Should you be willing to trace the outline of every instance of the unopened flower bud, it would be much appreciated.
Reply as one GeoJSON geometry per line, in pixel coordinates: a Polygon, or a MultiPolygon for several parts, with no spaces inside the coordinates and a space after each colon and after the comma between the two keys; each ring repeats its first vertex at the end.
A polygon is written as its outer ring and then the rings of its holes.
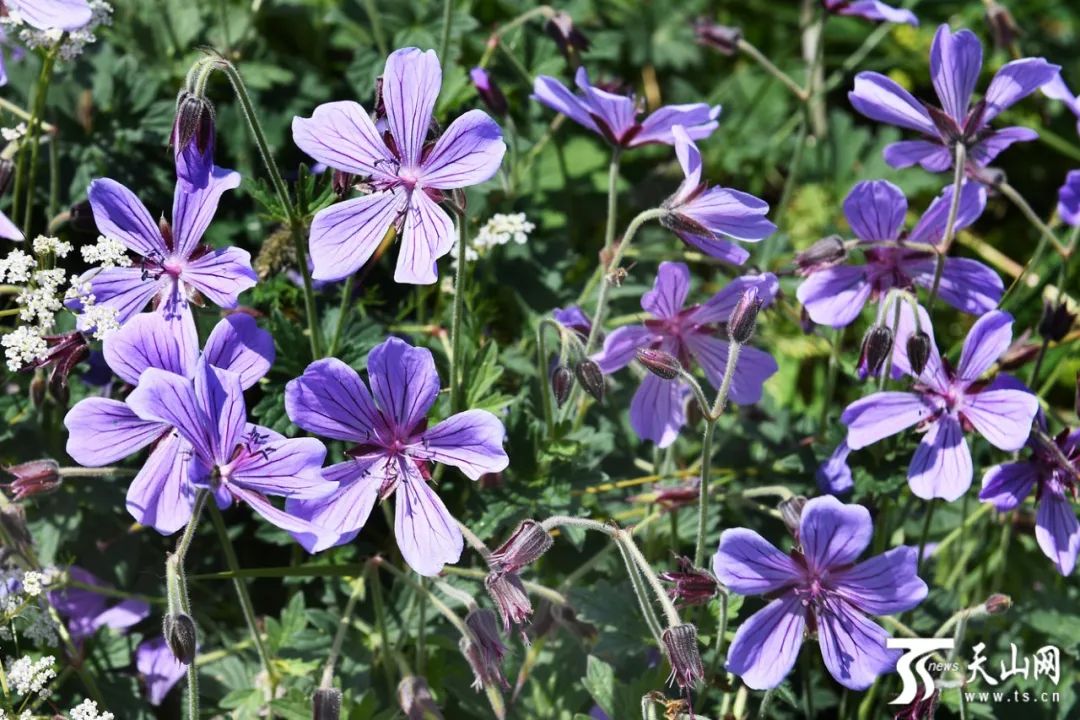
{"type": "Polygon", "coordinates": [[[397,691],[399,705],[407,720],[445,720],[435,702],[425,678],[411,675],[403,678],[398,686],[397,691]]]}
{"type": "Polygon", "coordinates": [[[552,391],[558,407],[562,407],[569,397],[574,381],[574,377],[572,371],[564,365],[559,365],[552,371],[551,380],[552,391]]]}
{"type": "Polygon", "coordinates": [[[560,10],[550,17],[545,26],[545,31],[556,43],[563,54],[568,58],[572,55],[588,50],[590,43],[586,36],[576,28],[570,15],[560,10]]]}
{"type": "Polygon", "coordinates": [[[995,593],[988,597],[984,605],[987,614],[992,615],[998,615],[1003,614],[1011,608],[1012,604],[1011,598],[1007,595],[995,593]]]}
{"type": "Polygon", "coordinates": [[[197,649],[197,631],[193,619],[185,613],[165,615],[163,626],[163,632],[166,643],[177,660],[186,665],[190,665],[194,659],[197,649]]]}
{"type": "Polygon", "coordinates": [[[1039,333],[1044,339],[1054,342],[1059,342],[1066,337],[1073,325],[1076,316],[1068,310],[1066,303],[1060,301],[1055,303],[1045,302],[1043,312],[1038,328],[1039,333]]]}
{"type": "Polygon", "coordinates": [[[176,113],[172,138],[177,151],[183,151],[192,141],[200,154],[206,153],[213,143],[215,130],[215,108],[206,97],[182,89],[177,98],[176,113]]]}
{"type": "Polygon", "coordinates": [[[704,670],[699,652],[696,627],[691,624],[684,624],[668,628],[661,634],[665,652],[672,669],[668,682],[677,684],[680,689],[685,689],[694,685],[704,678],[704,670]]]}
{"type": "Polygon", "coordinates": [[[695,35],[699,44],[715,49],[725,55],[735,55],[738,51],[738,44],[742,37],[742,32],[740,28],[716,24],[705,18],[698,18],[694,24],[695,35]]]}
{"type": "Polygon", "coordinates": [[[936,688],[928,698],[919,693],[916,699],[906,706],[897,711],[893,716],[894,720],[934,720],[940,699],[940,690],[936,688]]]}
{"type": "Polygon", "coordinates": [[[751,287],[743,293],[731,314],[728,324],[728,334],[731,341],[740,345],[748,342],[754,334],[757,316],[763,302],[756,287],[751,287]]]}
{"type": "Polygon", "coordinates": [[[783,500],[779,503],[778,508],[783,522],[791,535],[798,541],[802,513],[808,499],[800,495],[783,500]]]}
{"type": "Polygon", "coordinates": [[[534,562],[551,548],[554,541],[550,534],[536,520],[528,519],[521,522],[509,539],[493,551],[490,556],[489,561],[497,571],[515,573],[534,562]]]}
{"type": "Polygon", "coordinates": [[[990,0],[987,6],[986,17],[994,42],[999,48],[1006,49],[1011,48],[1021,31],[1010,11],[1004,6],[994,0],[990,0]]]}
{"type": "Polygon", "coordinates": [[[916,377],[920,376],[926,367],[929,360],[932,345],[929,335],[925,332],[920,330],[910,335],[906,343],[906,348],[908,359],[912,372],[916,377]]]}
{"type": "Polygon", "coordinates": [[[498,626],[498,618],[493,610],[486,608],[478,608],[469,612],[465,619],[466,626],[471,630],[474,636],[478,650],[486,663],[493,666],[500,666],[507,650],[499,635],[498,626]]]}
{"type": "Polygon", "coordinates": [[[314,692],[312,708],[313,712],[312,716],[313,720],[339,720],[341,713],[342,694],[339,690],[332,688],[320,688],[314,692]]]}
{"type": "Polygon", "coordinates": [[[500,615],[503,624],[504,632],[508,633],[513,625],[522,626],[528,621],[534,610],[521,580],[516,573],[502,572],[491,572],[485,580],[485,586],[500,615]]]}
{"type": "Polygon", "coordinates": [[[796,255],[795,263],[800,272],[805,274],[821,268],[828,267],[844,260],[847,255],[846,245],[841,237],[837,235],[831,235],[815,242],[810,247],[796,255]]]}
{"type": "Polygon", "coordinates": [[[892,350],[893,344],[893,331],[885,325],[874,325],[869,329],[864,337],[862,347],[862,357],[866,365],[867,370],[870,375],[876,375],[881,369],[892,350]]]}
{"type": "Polygon", "coordinates": [[[586,391],[595,399],[599,402],[603,401],[605,385],[603,373],[597,363],[589,359],[585,359],[576,364],[574,369],[575,375],[578,381],[586,391]]]}
{"type": "Polygon", "coordinates": [[[21,500],[27,497],[51,493],[60,487],[62,480],[59,473],[59,466],[55,461],[47,459],[41,459],[3,468],[15,479],[7,485],[13,493],[15,501],[21,500]]]}
{"type": "Polygon", "coordinates": [[[348,193],[353,183],[353,179],[352,175],[344,171],[338,170],[334,170],[332,178],[332,189],[336,196],[340,199],[344,198],[348,193]]]}
{"type": "Polygon", "coordinates": [[[462,637],[459,643],[459,649],[465,657],[473,671],[474,677],[472,687],[478,691],[488,687],[495,687],[500,686],[505,689],[509,687],[500,664],[492,663],[489,658],[478,644],[471,641],[466,637],[462,637]]]}
{"type": "Polygon", "coordinates": [[[679,570],[674,572],[666,572],[659,575],[660,579],[674,584],[668,591],[669,596],[681,607],[691,606],[704,604],[716,596],[720,585],[714,575],[706,570],[696,568],[688,558],[679,556],[678,561],[679,570]]]}
{"type": "Polygon", "coordinates": [[[666,380],[672,380],[678,377],[682,370],[682,366],[676,357],[670,353],[659,349],[642,348],[637,351],[637,360],[655,375],[666,380]]]}
{"type": "Polygon", "coordinates": [[[481,99],[494,116],[503,117],[508,113],[508,102],[501,90],[487,71],[481,67],[475,67],[470,72],[470,77],[481,99]]]}

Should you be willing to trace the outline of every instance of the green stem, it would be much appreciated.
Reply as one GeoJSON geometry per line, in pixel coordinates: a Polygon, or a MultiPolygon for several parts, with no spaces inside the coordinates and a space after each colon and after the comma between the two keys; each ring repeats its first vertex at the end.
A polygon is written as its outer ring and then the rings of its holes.
{"type": "Polygon", "coordinates": [[[382,663],[388,690],[391,696],[395,693],[396,683],[390,660],[392,646],[389,637],[386,608],[380,579],[376,570],[379,565],[373,564],[369,566],[372,570],[370,577],[372,592],[373,606],[380,639],[380,648],[383,655],[382,663]]]}
{"type": "Polygon", "coordinates": [[[947,255],[955,235],[955,228],[965,175],[966,155],[966,146],[959,141],[955,147],[954,164],[953,193],[950,204],[943,236],[939,245],[933,282],[926,307],[927,313],[931,312],[939,290],[947,255]]]}
{"type": "Polygon", "coordinates": [[[496,29],[489,38],[485,50],[478,64],[482,68],[486,68],[502,36],[536,16],[543,16],[549,18],[554,15],[554,11],[549,5],[542,5],[524,12],[496,29]]]}
{"type": "Polygon", "coordinates": [[[740,37],[737,44],[738,49],[752,59],[768,73],[778,80],[797,98],[804,103],[808,96],[806,91],[788,75],[781,70],[753,45],[740,37]]]}
{"type": "Polygon", "coordinates": [[[544,319],[537,324],[536,336],[538,359],[537,367],[540,377],[542,400],[542,406],[548,439],[554,437],[555,428],[551,384],[547,366],[548,362],[545,337],[545,328],[547,323],[544,319]]]}
{"type": "Polygon", "coordinates": [[[380,55],[384,57],[389,55],[389,47],[381,23],[381,17],[376,5],[375,0],[363,0],[364,7],[370,23],[372,34],[380,55]]]}
{"type": "Polygon", "coordinates": [[[463,209],[458,216],[458,241],[457,264],[455,279],[452,324],[452,346],[450,399],[452,412],[460,412],[464,406],[463,390],[464,372],[464,347],[462,335],[466,273],[467,226],[465,213],[463,209]]]}
{"type": "MultiPolygon", "coordinates": [[[[18,202],[21,197],[25,200],[22,229],[26,238],[30,237],[30,226],[32,215],[40,136],[42,129],[41,121],[49,87],[58,53],[58,47],[53,47],[46,53],[35,88],[25,144],[20,146],[16,172],[14,202],[18,202]]],[[[12,217],[17,223],[18,209],[13,205],[12,217]]]]}
{"type": "Polygon", "coordinates": [[[340,345],[340,342],[353,293],[356,275],[355,273],[347,278],[343,286],[338,316],[334,332],[327,350],[327,357],[334,357],[340,345]]]}
{"type": "Polygon", "coordinates": [[[1068,256],[1070,251],[1057,237],[1049,227],[1034,211],[1020,193],[1007,182],[1003,181],[995,186],[995,187],[1018,208],[1028,221],[1040,232],[1042,237],[1049,241],[1058,253],[1064,257],[1068,256]]]}
{"type": "Polygon", "coordinates": [[[452,10],[453,0],[444,0],[443,5],[442,29],[438,56],[442,63],[443,67],[448,67],[448,62],[447,53],[449,46],[452,26],[453,14],[452,10]]]}
{"type": "Polygon", "coordinates": [[[332,688],[334,670],[337,660],[340,655],[346,633],[351,621],[351,617],[364,586],[362,583],[353,581],[352,590],[339,620],[338,626],[323,672],[320,684],[321,688],[332,688]]]}
{"type": "MultiPolygon", "coordinates": [[[[930,502],[925,515],[919,542],[917,560],[917,564],[920,568],[925,565],[926,559],[924,556],[933,515],[939,501],[933,498],[930,502]]],[[[938,550],[940,553],[941,547],[939,544],[938,550]]]]}
{"type": "Polygon", "coordinates": [[[650,602],[644,582],[637,568],[622,543],[615,543],[623,559],[626,571],[638,602],[640,610],[654,640],[658,646],[662,644],[662,628],[650,602]]]}

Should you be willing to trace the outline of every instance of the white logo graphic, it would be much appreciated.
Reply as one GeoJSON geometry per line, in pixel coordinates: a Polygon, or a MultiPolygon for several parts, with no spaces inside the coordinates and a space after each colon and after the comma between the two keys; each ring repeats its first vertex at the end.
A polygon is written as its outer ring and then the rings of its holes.
{"type": "Polygon", "coordinates": [[[927,664],[934,652],[944,650],[953,650],[955,642],[953,638],[889,638],[886,643],[887,648],[906,650],[905,654],[898,660],[896,669],[902,679],[903,687],[899,696],[888,704],[909,704],[916,699],[920,681],[924,691],[918,699],[927,699],[935,692],[935,682],[928,671],[927,664]],[[912,673],[912,662],[914,662],[918,680],[912,673]]]}

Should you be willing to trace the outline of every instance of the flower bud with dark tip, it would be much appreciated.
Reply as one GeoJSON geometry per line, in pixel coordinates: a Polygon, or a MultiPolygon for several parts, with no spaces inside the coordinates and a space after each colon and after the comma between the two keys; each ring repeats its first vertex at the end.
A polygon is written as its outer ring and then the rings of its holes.
{"type": "Polygon", "coordinates": [[[486,608],[476,608],[468,613],[465,619],[466,626],[472,631],[481,656],[488,665],[500,666],[507,650],[499,635],[498,626],[498,618],[493,610],[486,608]]]}
{"type": "Polygon", "coordinates": [[[339,720],[341,715],[342,696],[341,691],[333,688],[320,688],[314,692],[312,708],[313,712],[312,716],[313,720],[339,720]]]}
{"type": "Polygon", "coordinates": [[[197,630],[193,619],[185,613],[165,615],[163,626],[163,633],[167,645],[177,660],[186,665],[190,665],[195,657],[197,649],[197,630]]]}
{"type": "Polygon", "coordinates": [[[503,624],[504,632],[508,633],[513,625],[522,626],[528,621],[532,614],[533,608],[520,577],[516,573],[502,572],[491,572],[485,580],[485,586],[500,615],[503,624]]]}
{"type": "Polygon", "coordinates": [[[906,350],[912,373],[917,377],[921,375],[929,360],[932,345],[929,335],[925,332],[920,330],[910,335],[906,343],[906,350]]]}
{"type": "Polygon", "coordinates": [[[561,408],[568,399],[574,383],[574,377],[572,371],[564,365],[559,365],[554,368],[551,377],[551,383],[552,391],[556,401],[557,406],[561,408]]]}
{"type": "Polygon", "coordinates": [[[725,55],[731,56],[738,52],[738,46],[742,36],[742,32],[740,28],[716,24],[705,18],[698,18],[694,23],[694,31],[699,44],[712,48],[725,55]]]}
{"type": "Polygon", "coordinates": [[[550,534],[536,520],[528,519],[521,522],[509,539],[493,551],[489,558],[489,562],[496,571],[515,573],[534,562],[538,559],[552,547],[554,541],[550,534]]]}
{"type": "Polygon", "coordinates": [[[796,255],[795,263],[800,273],[805,274],[831,266],[843,261],[847,255],[847,248],[842,238],[837,235],[831,235],[815,242],[810,247],[796,255]]]}
{"type": "Polygon", "coordinates": [[[698,646],[698,640],[696,628],[693,624],[684,624],[667,628],[662,635],[664,650],[672,669],[668,680],[669,684],[674,683],[684,690],[691,687],[704,678],[704,671],[698,646]]]}
{"type": "Polygon", "coordinates": [[[183,151],[192,141],[200,154],[205,153],[211,146],[214,140],[215,128],[215,109],[211,102],[205,97],[183,89],[177,97],[176,110],[172,140],[178,152],[183,151]]]}
{"type": "Polygon", "coordinates": [[[599,402],[603,401],[605,387],[604,376],[598,364],[590,359],[585,359],[576,364],[574,370],[575,376],[586,392],[599,402]]]}
{"type": "Polygon", "coordinates": [[[807,502],[807,498],[800,496],[795,496],[784,500],[779,503],[778,508],[782,520],[792,537],[798,542],[799,538],[799,530],[803,510],[807,502]]]}
{"type": "Polygon", "coordinates": [[[1021,30],[1009,10],[995,0],[990,0],[987,5],[986,20],[996,46],[1003,49],[1010,49],[1021,34],[1021,30]]]}
{"type": "Polygon", "coordinates": [[[474,67],[469,74],[477,93],[494,116],[503,117],[508,113],[508,102],[501,90],[487,71],[481,67],[474,67]]]}
{"type": "Polygon", "coordinates": [[[682,366],[676,357],[670,353],[658,349],[642,348],[637,351],[637,360],[655,375],[666,380],[673,380],[679,376],[682,370],[682,366]]]}
{"type": "Polygon", "coordinates": [[[425,678],[410,675],[403,678],[398,686],[397,691],[399,706],[407,720],[445,720],[435,701],[425,678]]]}
{"type": "Polygon", "coordinates": [[[590,43],[586,36],[575,27],[571,16],[567,12],[559,11],[550,17],[545,26],[545,32],[555,41],[563,55],[569,59],[571,55],[589,50],[590,43]]]}
{"type": "Polygon", "coordinates": [[[1038,329],[1040,336],[1049,341],[1059,342],[1067,336],[1075,321],[1076,315],[1070,312],[1066,303],[1060,301],[1055,303],[1047,301],[1044,305],[1043,313],[1039,323],[1038,329]]]}
{"type": "Polygon", "coordinates": [[[864,336],[861,353],[869,375],[875,375],[880,372],[893,347],[893,331],[885,325],[873,325],[864,336]]]}
{"type": "Polygon", "coordinates": [[[27,462],[12,466],[5,467],[4,471],[15,479],[6,486],[12,491],[16,501],[33,496],[47,494],[53,492],[59,488],[62,482],[59,472],[59,466],[55,461],[48,459],[42,459],[27,462]]]}
{"type": "Polygon", "coordinates": [[[708,571],[694,567],[693,563],[686,557],[678,557],[678,571],[660,573],[659,578],[674,585],[668,591],[669,596],[681,607],[700,605],[706,603],[717,595],[719,588],[719,583],[713,574],[708,571]]]}
{"type": "Polygon", "coordinates": [[[897,711],[893,716],[894,720],[934,720],[939,703],[940,697],[940,690],[935,688],[928,698],[919,693],[918,697],[908,705],[897,711]]]}
{"type": "Polygon", "coordinates": [[[992,615],[998,615],[1003,614],[1009,610],[1012,606],[1012,601],[1009,596],[999,593],[994,593],[988,597],[984,605],[987,614],[992,615]]]}
{"type": "Polygon", "coordinates": [[[728,321],[728,335],[732,343],[745,344],[752,338],[756,325],[757,316],[763,303],[756,287],[752,287],[743,292],[728,321]]]}

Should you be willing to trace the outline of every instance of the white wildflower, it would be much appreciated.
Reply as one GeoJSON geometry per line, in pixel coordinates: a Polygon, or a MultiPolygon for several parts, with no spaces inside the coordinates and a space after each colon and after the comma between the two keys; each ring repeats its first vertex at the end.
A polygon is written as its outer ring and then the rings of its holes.
{"type": "Polygon", "coordinates": [[[56,313],[63,309],[63,300],[65,295],[60,289],[69,281],[66,272],[59,268],[35,271],[33,278],[33,286],[26,286],[16,300],[21,305],[20,318],[24,323],[35,324],[43,331],[48,331],[54,323],[56,313]]]}
{"type": "Polygon", "coordinates": [[[0,136],[7,142],[13,142],[18,140],[27,134],[27,126],[25,122],[21,122],[12,128],[0,128],[0,136]]]}
{"type": "Polygon", "coordinates": [[[35,253],[39,255],[47,253],[50,253],[59,258],[66,258],[73,248],[71,244],[58,238],[49,236],[39,235],[33,242],[33,248],[35,253]]]}
{"type": "Polygon", "coordinates": [[[81,253],[84,261],[91,265],[97,265],[103,268],[120,267],[128,267],[133,263],[128,255],[126,246],[119,240],[105,236],[99,236],[98,240],[96,245],[82,246],[81,253]]]}
{"type": "Polygon", "coordinates": [[[99,713],[96,702],[88,699],[83,701],[80,705],[70,710],[70,720],[114,720],[114,715],[109,712],[105,712],[99,713]]]}
{"type": "Polygon", "coordinates": [[[11,250],[6,258],[0,259],[0,282],[19,284],[28,282],[31,277],[31,272],[36,266],[36,261],[32,256],[21,250],[11,250]]]}
{"type": "Polygon", "coordinates": [[[22,581],[22,587],[24,592],[31,597],[37,597],[42,593],[44,578],[41,573],[34,571],[29,571],[24,574],[22,581]]]}
{"type": "Polygon", "coordinates": [[[81,316],[87,328],[92,328],[92,336],[97,339],[102,339],[120,327],[118,320],[118,312],[116,308],[105,305],[97,305],[85,300],[92,300],[93,295],[88,298],[84,298],[83,310],[81,316]]]}
{"type": "Polygon", "coordinates": [[[524,213],[514,213],[512,214],[495,214],[481,228],[471,244],[479,249],[489,248],[499,245],[504,245],[512,241],[517,244],[524,244],[527,240],[530,233],[535,229],[535,225],[528,221],[524,213]]]}
{"type": "Polygon", "coordinates": [[[46,342],[37,329],[25,326],[19,326],[12,331],[0,337],[0,345],[4,348],[8,367],[10,371],[17,372],[27,365],[39,360],[43,360],[47,355],[48,347],[46,342]]]}
{"type": "Polygon", "coordinates": [[[19,695],[41,694],[45,696],[48,692],[48,683],[57,676],[53,666],[56,659],[52,656],[45,656],[35,662],[29,657],[24,657],[10,663],[7,672],[9,686],[13,687],[19,695]]]}

